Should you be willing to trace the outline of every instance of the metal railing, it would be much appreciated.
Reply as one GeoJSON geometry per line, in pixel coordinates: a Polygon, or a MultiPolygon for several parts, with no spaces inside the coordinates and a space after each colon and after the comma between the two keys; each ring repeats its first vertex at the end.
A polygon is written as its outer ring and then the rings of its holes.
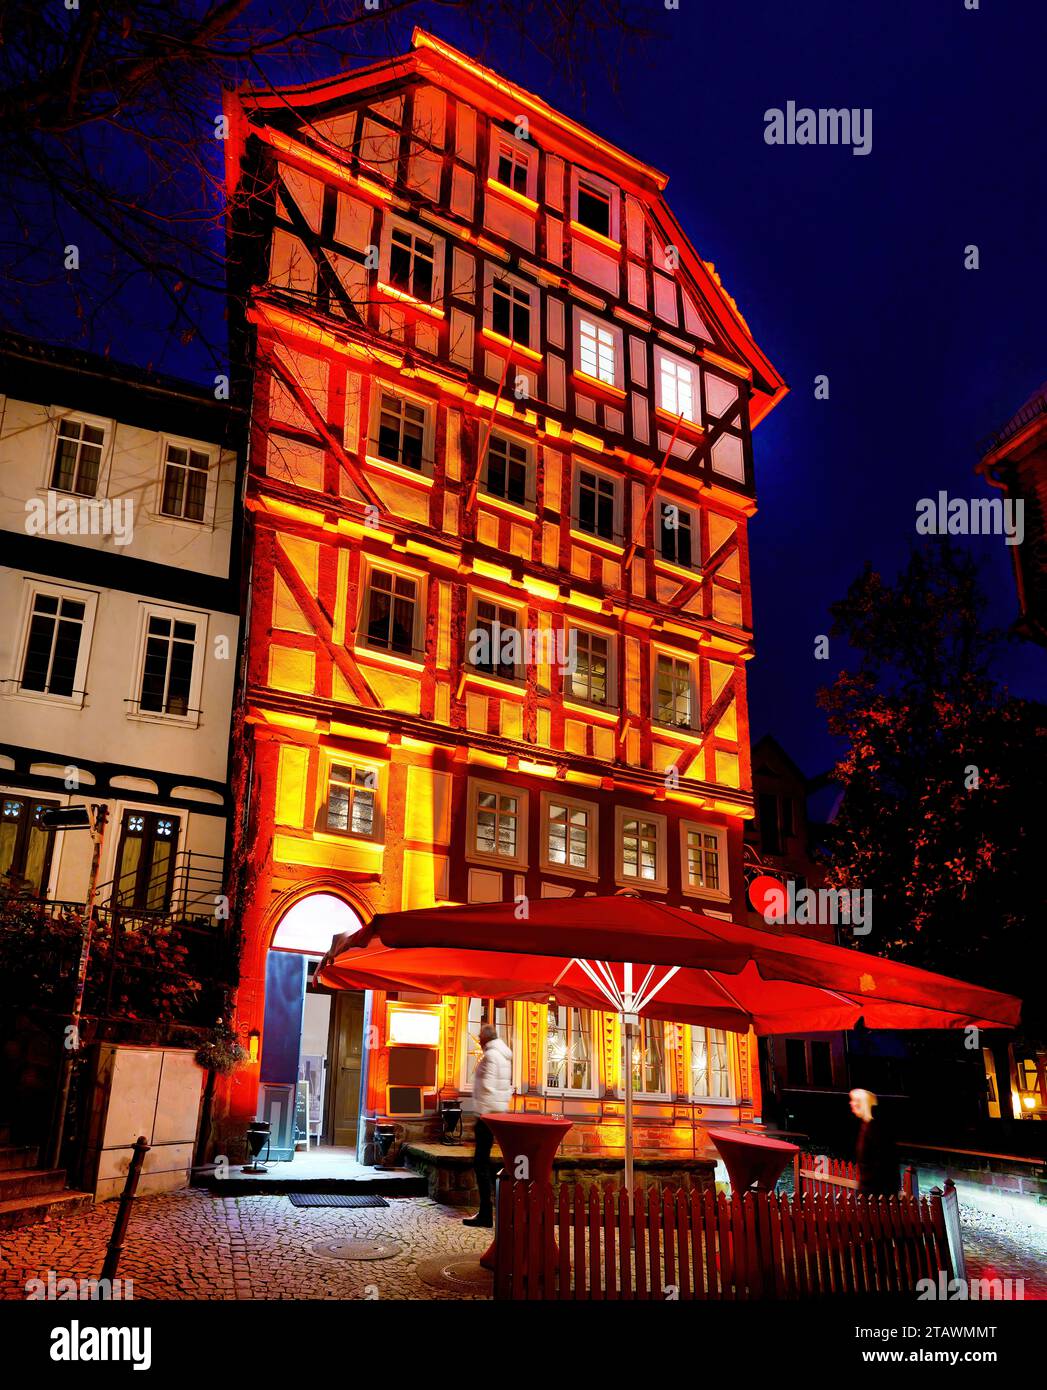
{"type": "Polygon", "coordinates": [[[173,867],[165,866],[143,882],[139,881],[137,871],[128,872],[99,886],[96,896],[97,904],[118,911],[124,918],[165,916],[178,920],[215,920],[216,899],[222,895],[224,887],[224,860],[222,856],[204,854],[194,851],[181,851],[175,858],[173,867]]]}

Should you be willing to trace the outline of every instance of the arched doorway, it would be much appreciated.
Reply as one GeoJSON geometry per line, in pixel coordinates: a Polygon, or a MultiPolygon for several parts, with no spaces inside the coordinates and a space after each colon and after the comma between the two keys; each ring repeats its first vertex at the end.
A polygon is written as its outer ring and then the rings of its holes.
{"type": "Polygon", "coordinates": [[[313,985],[316,967],[336,936],[359,930],[364,923],[356,910],[340,896],[321,890],[301,896],[281,915],[274,930],[266,960],[264,1019],[260,1065],[259,1116],[272,1124],[272,1158],[290,1159],[308,1135],[308,1149],[323,1145],[356,1149],[362,1076],[365,997],[361,991],[328,992],[313,985]]]}

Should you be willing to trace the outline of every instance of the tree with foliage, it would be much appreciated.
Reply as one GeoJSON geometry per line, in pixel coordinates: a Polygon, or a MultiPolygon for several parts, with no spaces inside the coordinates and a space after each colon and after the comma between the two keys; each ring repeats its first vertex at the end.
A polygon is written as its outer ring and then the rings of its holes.
{"type": "Polygon", "coordinates": [[[858,660],[819,695],[832,733],[848,746],[834,773],[844,792],[837,820],[830,828],[829,887],[873,890],[872,934],[857,943],[860,947],[1018,995],[1024,1000],[1023,1031],[1038,1037],[1047,1033],[1042,991],[1044,968],[1043,788],[1047,785],[1047,706],[1013,697],[991,677],[992,657],[1003,636],[982,626],[984,604],[974,563],[946,540],[932,548],[917,549],[893,584],[868,565],[842,600],[831,607],[833,636],[844,639],[858,660]]]}

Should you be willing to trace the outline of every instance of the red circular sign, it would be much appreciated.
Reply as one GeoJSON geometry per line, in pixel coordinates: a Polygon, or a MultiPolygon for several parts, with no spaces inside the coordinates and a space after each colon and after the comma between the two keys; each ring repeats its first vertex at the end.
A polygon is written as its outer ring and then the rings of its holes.
{"type": "Polygon", "coordinates": [[[760,875],[753,879],[749,886],[749,898],[755,910],[762,916],[766,916],[768,906],[771,901],[771,894],[775,895],[775,903],[781,903],[784,890],[783,884],[776,878],[769,875],[760,875]]]}

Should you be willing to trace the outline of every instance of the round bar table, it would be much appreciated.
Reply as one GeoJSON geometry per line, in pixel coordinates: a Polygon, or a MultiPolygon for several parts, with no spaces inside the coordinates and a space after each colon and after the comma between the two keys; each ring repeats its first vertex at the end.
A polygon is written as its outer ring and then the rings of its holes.
{"type": "MultiPolygon", "coordinates": [[[[502,1165],[508,1178],[515,1179],[519,1176],[524,1180],[542,1185],[551,1182],[554,1157],[568,1131],[574,1126],[570,1121],[541,1114],[514,1113],[497,1113],[479,1116],[490,1128],[502,1154],[502,1165]]],[[[494,1269],[497,1232],[497,1225],[494,1239],[479,1261],[487,1269],[494,1269]]]]}
{"type": "Polygon", "coordinates": [[[771,1191],[787,1165],[799,1151],[798,1146],[765,1136],[728,1129],[710,1128],[705,1131],[718,1151],[728,1171],[733,1192],[741,1195],[755,1183],[759,1191],[771,1191]]]}

